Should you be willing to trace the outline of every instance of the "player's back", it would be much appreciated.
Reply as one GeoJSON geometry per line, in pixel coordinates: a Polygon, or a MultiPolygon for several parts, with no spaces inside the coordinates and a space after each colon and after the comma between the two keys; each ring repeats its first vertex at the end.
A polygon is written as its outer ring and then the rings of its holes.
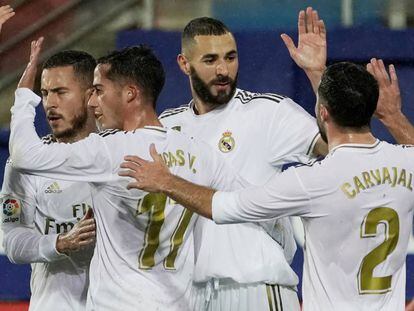
{"type": "Polygon", "coordinates": [[[378,141],[372,145],[341,145],[330,152],[326,159],[309,167],[295,169],[305,191],[311,197],[310,212],[303,215],[306,234],[306,248],[303,286],[305,310],[403,310],[405,302],[405,260],[410,233],[412,229],[412,222],[414,203],[413,185],[414,163],[413,159],[414,148],[392,145],[378,141]]]}

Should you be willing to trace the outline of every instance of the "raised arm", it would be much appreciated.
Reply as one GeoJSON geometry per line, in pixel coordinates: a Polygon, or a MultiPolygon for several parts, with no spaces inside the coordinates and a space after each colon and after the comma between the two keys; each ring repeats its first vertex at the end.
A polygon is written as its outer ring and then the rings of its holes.
{"type": "Polygon", "coordinates": [[[367,66],[367,70],[375,77],[379,85],[379,97],[376,110],[375,115],[386,127],[394,138],[399,144],[414,144],[414,127],[412,124],[403,113],[401,109],[401,96],[398,81],[398,79],[394,65],[389,65],[389,75],[382,60],[373,58],[367,66]]]}
{"type": "MultiPolygon", "coordinates": [[[[281,37],[287,48],[291,57],[298,66],[303,69],[311,83],[313,91],[316,94],[323,73],[326,67],[327,54],[326,28],[323,21],[319,17],[318,12],[311,7],[307,7],[306,11],[302,10],[299,12],[298,21],[298,46],[296,47],[291,37],[286,34],[282,34],[281,37]]],[[[325,156],[328,152],[327,144],[320,137],[314,145],[312,152],[314,156],[325,156]]]]}
{"type": "Polygon", "coordinates": [[[291,57],[298,66],[304,70],[312,85],[315,95],[323,72],[326,67],[327,55],[326,29],[323,20],[320,19],[316,10],[313,10],[310,6],[305,11],[301,10],[299,13],[298,22],[298,46],[296,47],[291,37],[286,34],[282,34],[281,37],[287,48],[291,57]]]}
{"type": "Polygon", "coordinates": [[[72,144],[58,143],[47,145],[43,143],[37,134],[34,127],[35,107],[40,104],[41,99],[32,90],[34,84],[39,56],[40,54],[43,37],[31,43],[30,60],[21,78],[15,93],[15,103],[11,109],[12,115],[10,126],[10,134],[9,147],[10,157],[13,167],[22,170],[28,171],[33,174],[51,178],[57,178],[75,181],[100,182],[111,180],[113,176],[112,158],[107,145],[109,140],[112,142],[112,137],[103,137],[93,134],[82,140],[72,144]]]}

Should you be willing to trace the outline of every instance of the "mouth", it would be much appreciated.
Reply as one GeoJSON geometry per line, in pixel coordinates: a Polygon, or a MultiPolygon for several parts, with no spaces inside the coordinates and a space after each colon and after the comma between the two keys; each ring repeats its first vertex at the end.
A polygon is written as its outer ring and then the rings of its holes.
{"type": "Polygon", "coordinates": [[[218,83],[214,83],[214,85],[217,90],[217,91],[221,91],[225,90],[230,86],[230,82],[216,82],[218,83]]]}
{"type": "Polygon", "coordinates": [[[62,118],[62,116],[58,115],[48,115],[47,118],[50,125],[54,125],[58,123],[62,118]]]}

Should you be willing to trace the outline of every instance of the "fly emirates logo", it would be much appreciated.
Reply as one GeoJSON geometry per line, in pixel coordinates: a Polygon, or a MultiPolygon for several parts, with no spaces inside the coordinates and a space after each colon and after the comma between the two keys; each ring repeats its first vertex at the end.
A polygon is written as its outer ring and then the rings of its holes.
{"type": "Polygon", "coordinates": [[[85,215],[87,211],[91,206],[86,203],[76,204],[71,206],[73,219],[72,217],[70,221],[63,221],[54,219],[50,217],[46,217],[44,230],[45,234],[54,233],[58,234],[63,233],[70,231],[79,220],[85,215]]]}

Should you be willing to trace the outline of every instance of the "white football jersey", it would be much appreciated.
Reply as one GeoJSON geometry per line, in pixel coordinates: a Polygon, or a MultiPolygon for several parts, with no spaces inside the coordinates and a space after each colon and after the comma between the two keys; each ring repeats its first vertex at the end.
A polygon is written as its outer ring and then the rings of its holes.
{"type": "MultiPolygon", "coordinates": [[[[266,93],[253,93],[237,89],[233,99],[227,104],[201,115],[195,115],[192,103],[186,106],[165,111],[159,118],[166,127],[176,128],[208,143],[215,149],[236,169],[238,174],[250,183],[256,185],[262,185],[274,174],[280,172],[285,163],[307,161],[318,136],[316,121],[299,106],[287,97],[266,93]]],[[[202,218],[197,224],[195,232],[196,250],[196,265],[194,278],[196,282],[205,282],[212,278],[229,278],[240,283],[262,282],[292,286],[298,284],[298,279],[286,260],[282,248],[275,240],[279,241],[287,250],[287,260],[292,260],[296,247],[288,218],[277,223],[273,221],[259,225],[255,223],[226,226],[218,226],[209,220],[202,218]]]]}
{"type": "Polygon", "coordinates": [[[96,248],[91,263],[87,308],[93,310],[188,310],[188,296],[194,263],[192,228],[197,217],[162,194],[151,194],[135,189],[127,191],[126,186],[132,180],[118,176],[119,166],[127,154],[137,155],[145,159],[150,159],[149,146],[153,142],[173,173],[197,183],[217,188],[238,183],[234,175],[226,173],[226,167],[220,157],[206,144],[201,144],[174,130],[168,130],[158,127],[148,127],[130,132],[111,130],[99,134],[92,134],[87,138],[72,144],[60,144],[42,145],[33,128],[34,108],[41,99],[27,89],[17,89],[16,100],[12,110],[10,145],[10,153],[13,165],[21,169],[27,169],[32,173],[55,178],[92,182],[92,194],[97,230],[96,248]]]}
{"type": "Polygon", "coordinates": [[[341,145],[334,148],[325,159],[312,165],[289,169],[280,175],[273,177],[264,187],[244,189],[235,193],[217,192],[213,197],[213,217],[216,222],[223,223],[269,219],[277,216],[298,215],[302,217],[306,235],[303,283],[303,294],[304,310],[337,310],[341,311],[356,310],[380,310],[387,311],[404,310],[405,302],[405,261],[412,224],[414,203],[413,183],[414,165],[414,148],[410,146],[393,145],[378,141],[372,145],[352,144],[341,145]]]}
{"type": "Polygon", "coordinates": [[[85,310],[87,293],[89,282],[88,274],[90,261],[93,253],[93,246],[68,256],[58,253],[55,247],[58,234],[69,231],[81,219],[92,204],[90,188],[87,183],[71,182],[24,174],[14,169],[8,160],[5,169],[5,173],[0,198],[2,206],[2,229],[4,233],[3,245],[8,258],[15,263],[31,263],[32,270],[30,283],[31,293],[29,310],[54,310],[58,309],[67,310],[85,310]]]}

